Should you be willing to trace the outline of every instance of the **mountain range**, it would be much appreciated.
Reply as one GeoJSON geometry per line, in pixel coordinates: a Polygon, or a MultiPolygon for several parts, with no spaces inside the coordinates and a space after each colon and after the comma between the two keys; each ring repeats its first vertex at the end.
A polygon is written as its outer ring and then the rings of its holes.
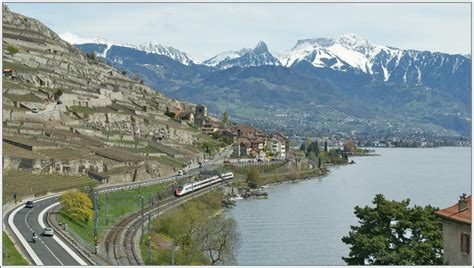
{"type": "Polygon", "coordinates": [[[272,53],[264,42],[259,41],[255,48],[246,48],[236,51],[227,51],[201,62],[197,62],[180,50],[153,42],[139,45],[116,44],[98,38],[78,41],[63,35],[61,36],[86,52],[94,51],[115,67],[125,70],[130,74],[140,74],[147,84],[176,98],[207,104],[211,112],[221,114],[228,109],[232,118],[254,123],[264,127],[288,130],[293,133],[308,132],[324,129],[330,131],[375,131],[385,133],[428,133],[436,135],[469,136],[471,132],[471,55],[454,55],[445,53],[402,49],[376,44],[354,34],[345,34],[334,38],[315,38],[298,40],[292,49],[278,53],[272,53]]]}

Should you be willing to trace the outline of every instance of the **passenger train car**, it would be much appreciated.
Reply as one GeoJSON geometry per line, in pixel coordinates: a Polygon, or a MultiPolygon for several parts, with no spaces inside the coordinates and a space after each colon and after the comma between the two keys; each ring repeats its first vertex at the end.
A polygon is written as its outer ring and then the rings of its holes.
{"type": "Polygon", "coordinates": [[[187,194],[194,191],[207,187],[216,183],[230,179],[232,179],[234,176],[232,172],[226,172],[228,173],[223,173],[218,176],[216,175],[197,182],[190,183],[178,186],[178,187],[175,192],[175,195],[179,197],[187,194]]]}

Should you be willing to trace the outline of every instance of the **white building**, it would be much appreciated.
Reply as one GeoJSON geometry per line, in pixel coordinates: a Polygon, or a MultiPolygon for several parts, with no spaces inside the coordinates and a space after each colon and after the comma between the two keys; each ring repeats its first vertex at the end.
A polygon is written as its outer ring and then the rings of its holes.
{"type": "Polygon", "coordinates": [[[285,159],[286,157],[286,143],[274,137],[272,138],[271,138],[267,144],[268,149],[275,155],[275,158],[280,159],[285,159]]]}

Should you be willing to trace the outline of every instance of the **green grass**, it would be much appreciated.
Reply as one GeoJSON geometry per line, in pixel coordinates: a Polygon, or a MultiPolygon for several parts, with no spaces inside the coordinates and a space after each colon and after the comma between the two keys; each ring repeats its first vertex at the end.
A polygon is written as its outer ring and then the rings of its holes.
{"type": "Polygon", "coordinates": [[[7,94],[3,94],[3,98],[4,97],[11,100],[11,101],[28,102],[42,102],[45,101],[35,95],[34,94],[20,95],[15,94],[11,94],[5,93],[7,94]]]}
{"type": "Polygon", "coordinates": [[[3,79],[2,84],[4,88],[9,88],[22,89],[26,89],[23,86],[17,83],[10,82],[12,81],[10,80],[3,79]]]}
{"type": "Polygon", "coordinates": [[[69,107],[69,110],[73,112],[79,113],[90,114],[95,113],[95,109],[90,107],[76,106],[73,106],[69,107]]]}
{"type": "Polygon", "coordinates": [[[18,48],[10,44],[9,43],[6,47],[7,52],[12,55],[13,55],[19,52],[18,48]]]}
{"type": "Polygon", "coordinates": [[[266,174],[262,175],[260,178],[259,186],[267,185],[268,184],[295,180],[307,177],[318,177],[326,174],[325,173],[325,172],[321,170],[322,171],[314,170],[308,170],[306,171],[296,171],[284,172],[277,174],[270,174],[266,175],[266,174]]]}
{"type": "Polygon", "coordinates": [[[109,142],[120,143],[125,144],[129,144],[138,145],[139,143],[140,142],[133,140],[135,141],[123,140],[119,140],[102,138],[102,140],[109,142]]]}
{"type": "Polygon", "coordinates": [[[2,242],[3,246],[2,253],[2,264],[5,265],[28,265],[28,263],[22,256],[15,247],[13,243],[10,239],[5,232],[2,232],[2,242]]]}
{"type": "Polygon", "coordinates": [[[58,216],[58,220],[63,223],[67,223],[68,231],[72,231],[80,237],[85,241],[92,243],[93,241],[93,222],[92,220],[87,223],[84,223],[86,222],[80,220],[76,220],[68,216],[65,212],[61,210],[57,215],[58,216]]]}
{"type": "Polygon", "coordinates": [[[144,148],[128,148],[128,152],[129,151],[133,153],[162,153],[162,152],[152,147],[148,146],[144,148]]]}
{"type": "Polygon", "coordinates": [[[163,157],[158,157],[159,161],[163,162],[164,163],[173,167],[179,168],[183,168],[185,165],[184,163],[167,156],[161,156],[163,157]]]}
{"type": "Polygon", "coordinates": [[[121,166],[123,167],[118,167],[108,170],[104,172],[103,173],[103,174],[108,175],[114,175],[124,173],[126,173],[134,169],[129,166],[121,166]]]}
{"type": "Polygon", "coordinates": [[[3,68],[7,68],[12,69],[18,72],[33,72],[37,70],[35,68],[31,68],[19,63],[14,63],[3,61],[3,68]]]}
{"type": "MultiPolygon", "coordinates": [[[[148,196],[155,197],[157,193],[166,188],[169,184],[157,184],[150,186],[128,190],[113,192],[108,193],[108,211],[106,204],[106,194],[104,193],[99,194],[99,239],[104,234],[104,227],[108,227],[114,224],[120,217],[141,210],[141,200],[139,196],[145,196],[144,203],[146,208],[148,205],[148,196]],[[106,218],[108,214],[108,223],[106,218]]],[[[73,231],[85,241],[91,243],[93,242],[93,222],[92,220],[87,223],[81,220],[72,219],[62,211],[58,215],[59,220],[68,224],[68,228],[73,231]]]]}
{"type": "Polygon", "coordinates": [[[61,175],[56,173],[48,174],[34,174],[28,171],[16,170],[4,170],[2,183],[3,187],[3,203],[13,201],[12,194],[14,191],[17,195],[17,200],[20,202],[23,196],[27,196],[31,195],[40,196],[45,194],[48,192],[57,192],[74,188],[81,188],[85,186],[94,186],[98,182],[86,176],[76,176],[61,175]]]}

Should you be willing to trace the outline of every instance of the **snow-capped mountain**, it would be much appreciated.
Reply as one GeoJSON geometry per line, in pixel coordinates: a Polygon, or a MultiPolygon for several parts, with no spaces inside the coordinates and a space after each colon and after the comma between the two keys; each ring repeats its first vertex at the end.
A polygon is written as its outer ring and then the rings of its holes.
{"type": "Polygon", "coordinates": [[[279,55],[279,59],[283,66],[289,67],[298,62],[303,60],[311,63],[316,67],[328,67],[337,70],[346,71],[352,68],[359,70],[366,73],[370,73],[370,58],[372,57],[383,49],[389,49],[386,47],[378,46],[371,43],[366,39],[357,36],[353,34],[340,35],[334,39],[323,38],[319,38],[299,40],[295,46],[290,50],[279,55]]]}
{"type": "Polygon", "coordinates": [[[405,50],[372,43],[366,39],[353,34],[344,34],[333,39],[325,38],[319,38],[299,40],[295,46],[290,50],[278,55],[278,57],[283,66],[290,67],[302,61],[307,61],[316,67],[325,68],[329,68],[340,71],[347,71],[351,70],[371,75],[380,80],[407,84],[424,84],[427,77],[431,77],[437,73],[444,73],[449,68],[453,74],[463,65],[470,64],[470,59],[462,55],[452,55],[425,51],[405,50]]]}
{"type": "Polygon", "coordinates": [[[167,46],[162,45],[153,41],[152,41],[148,43],[144,43],[137,45],[132,45],[129,47],[139,50],[149,53],[150,53],[167,56],[173,59],[174,60],[186,65],[188,65],[194,62],[194,60],[185,53],[175,48],[167,46]]]}
{"type": "Polygon", "coordinates": [[[81,38],[69,32],[65,32],[67,33],[60,34],[60,37],[66,41],[74,45],[80,45],[84,46],[91,45],[98,45],[101,47],[100,51],[96,51],[98,56],[102,57],[107,59],[108,52],[113,46],[118,47],[124,47],[131,48],[145,52],[169,57],[174,60],[186,65],[194,63],[194,60],[185,53],[173,47],[165,46],[153,41],[136,45],[134,44],[121,44],[117,43],[101,38],[96,37],[92,38],[81,38]]]}
{"type": "Polygon", "coordinates": [[[238,51],[227,51],[217,55],[214,57],[203,62],[202,64],[213,67],[220,70],[227,69],[233,67],[253,67],[265,65],[273,65],[280,66],[281,64],[279,60],[269,52],[267,45],[263,41],[259,41],[254,49],[245,48],[238,51]]]}
{"type": "MultiPolygon", "coordinates": [[[[70,41],[79,48],[88,54],[92,51],[106,56],[108,63],[131,76],[140,75],[145,83],[175,98],[207,104],[210,110],[217,111],[223,102],[229,104],[241,103],[253,107],[279,107],[288,111],[307,111],[320,121],[343,115],[365,119],[370,128],[373,118],[380,118],[397,126],[398,130],[407,129],[408,124],[424,130],[430,129],[439,134],[440,129],[456,132],[470,137],[471,129],[471,55],[452,55],[444,53],[399,49],[373,43],[352,33],[332,38],[318,38],[299,40],[291,50],[278,54],[271,54],[264,42],[259,42],[257,47],[225,52],[201,63],[185,64],[187,59],[174,56],[178,51],[153,43],[145,45],[116,45],[109,41],[97,39],[82,40],[77,38],[70,41]],[[314,103],[326,108],[314,109],[314,103]]],[[[259,118],[260,114],[256,112],[254,117],[259,118]]]]}
{"type": "Polygon", "coordinates": [[[205,60],[202,64],[213,67],[216,67],[220,63],[224,61],[229,61],[238,58],[251,51],[251,49],[245,48],[242,49],[238,51],[226,51],[219,54],[207,60],[205,60]]]}

